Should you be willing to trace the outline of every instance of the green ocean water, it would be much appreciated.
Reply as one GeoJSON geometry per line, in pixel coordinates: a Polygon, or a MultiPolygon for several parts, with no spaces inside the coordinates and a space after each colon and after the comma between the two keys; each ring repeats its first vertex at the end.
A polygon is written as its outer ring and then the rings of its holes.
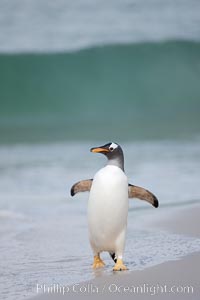
{"type": "Polygon", "coordinates": [[[106,46],[99,47],[67,53],[37,54],[0,54],[0,143],[21,142],[34,142],[58,140],[125,140],[161,138],[187,138],[199,135],[200,131],[200,43],[196,42],[172,41],[171,42],[147,43],[106,46]]]}

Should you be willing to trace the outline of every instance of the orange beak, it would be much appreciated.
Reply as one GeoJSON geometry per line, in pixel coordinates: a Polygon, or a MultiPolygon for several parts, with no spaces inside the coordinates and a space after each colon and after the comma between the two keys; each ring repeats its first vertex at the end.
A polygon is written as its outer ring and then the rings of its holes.
{"type": "Polygon", "coordinates": [[[109,152],[109,150],[105,148],[98,147],[96,148],[91,148],[90,151],[96,153],[109,152]]]}

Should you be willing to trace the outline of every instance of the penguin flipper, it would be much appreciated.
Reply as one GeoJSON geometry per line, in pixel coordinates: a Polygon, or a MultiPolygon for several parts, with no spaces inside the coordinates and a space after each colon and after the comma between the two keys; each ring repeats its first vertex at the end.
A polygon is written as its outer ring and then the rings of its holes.
{"type": "Polygon", "coordinates": [[[90,191],[92,184],[93,179],[89,179],[87,180],[82,180],[74,184],[71,189],[71,196],[73,196],[78,193],[81,192],[90,191]]]}
{"type": "Polygon", "coordinates": [[[128,197],[131,198],[136,198],[147,201],[148,202],[154,206],[156,209],[159,205],[159,204],[158,200],[154,194],[147,190],[141,187],[136,186],[131,184],[129,184],[128,187],[128,197]]]}

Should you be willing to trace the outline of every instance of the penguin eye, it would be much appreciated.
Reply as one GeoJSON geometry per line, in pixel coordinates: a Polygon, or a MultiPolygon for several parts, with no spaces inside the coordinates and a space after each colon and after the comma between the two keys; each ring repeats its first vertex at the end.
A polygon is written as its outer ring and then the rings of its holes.
{"type": "Polygon", "coordinates": [[[118,145],[114,143],[111,143],[109,147],[109,151],[112,152],[118,147],[118,145]]]}

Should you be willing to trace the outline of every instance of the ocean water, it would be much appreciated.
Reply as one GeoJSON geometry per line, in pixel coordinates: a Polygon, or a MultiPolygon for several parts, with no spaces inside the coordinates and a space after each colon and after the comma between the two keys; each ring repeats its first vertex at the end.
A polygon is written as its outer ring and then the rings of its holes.
{"type": "Polygon", "coordinates": [[[200,130],[199,114],[200,110],[200,13],[200,2],[195,0],[142,0],[79,1],[59,0],[55,2],[44,0],[21,0],[16,4],[16,0],[0,1],[0,115],[0,143],[23,142],[36,142],[76,140],[125,140],[160,138],[188,138],[199,134],[200,130]]]}
{"type": "Polygon", "coordinates": [[[6,143],[24,141],[35,142],[77,140],[125,140],[161,138],[184,139],[199,135],[200,129],[199,113],[200,109],[200,42],[181,42],[168,42],[116,45],[93,48],[70,53],[36,54],[0,54],[0,80],[1,84],[0,95],[1,102],[0,119],[0,142],[6,143]]]}
{"type": "Polygon", "coordinates": [[[195,0],[117,0],[104,1],[34,0],[7,1],[1,0],[0,5],[0,226],[0,270],[1,276],[0,287],[1,299],[10,300],[28,298],[36,293],[36,285],[58,283],[67,285],[100,276],[112,274],[112,263],[107,254],[103,256],[107,265],[103,272],[96,274],[91,270],[92,256],[87,233],[87,193],[78,195],[73,198],[69,194],[71,185],[80,179],[93,177],[95,173],[105,162],[103,156],[91,154],[89,148],[111,141],[121,143],[125,153],[126,171],[131,183],[144,186],[156,194],[160,202],[160,208],[156,209],[138,200],[130,200],[127,241],[125,255],[125,262],[130,270],[137,270],[181,257],[200,250],[200,239],[193,237],[174,234],[151,228],[148,224],[184,207],[192,207],[200,202],[199,182],[200,170],[200,2],[195,0]]]}

